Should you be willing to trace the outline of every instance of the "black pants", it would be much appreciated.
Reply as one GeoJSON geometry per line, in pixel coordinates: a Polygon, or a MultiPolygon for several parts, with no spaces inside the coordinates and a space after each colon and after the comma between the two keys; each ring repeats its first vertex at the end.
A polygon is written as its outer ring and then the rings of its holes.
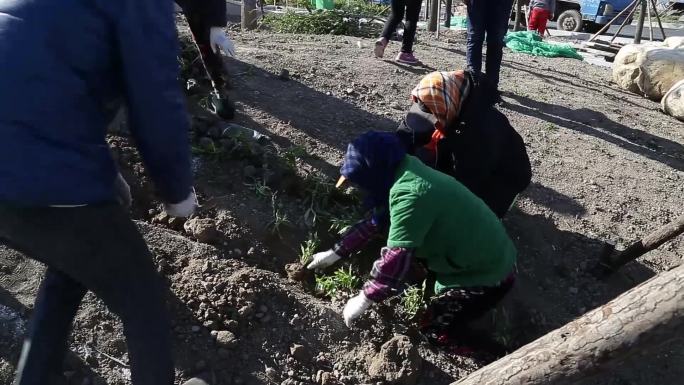
{"type": "Polygon", "coordinates": [[[381,36],[389,40],[391,36],[395,31],[397,27],[406,16],[405,27],[403,37],[401,52],[411,53],[415,37],[417,25],[422,4],[422,0],[391,0],[391,13],[384,26],[384,28],[381,36]]]}
{"type": "Polygon", "coordinates": [[[134,385],[173,385],[174,371],[171,355],[170,323],[164,300],[164,286],[154,266],[152,256],[135,225],[120,206],[113,204],[72,208],[19,208],[0,203],[0,241],[30,257],[46,264],[48,268],[38,293],[31,322],[19,363],[16,385],[50,385],[61,373],[71,326],[82,299],[88,290],[94,292],[112,312],[118,315],[122,321],[130,358],[132,381],[134,385]]]}
{"type": "Polygon", "coordinates": [[[486,34],[487,47],[485,69],[487,78],[494,86],[498,88],[504,44],[503,40],[508,30],[508,23],[513,2],[512,0],[471,0],[467,8],[468,31],[466,49],[466,57],[467,67],[479,75],[482,68],[482,50],[486,34]]]}
{"type": "Polygon", "coordinates": [[[421,333],[427,337],[431,342],[437,345],[456,343],[471,345],[470,347],[482,347],[494,353],[502,353],[505,349],[501,347],[488,336],[474,331],[467,325],[472,321],[482,316],[496,306],[512,288],[515,282],[516,275],[514,271],[497,285],[489,287],[466,287],[449,289],[432,299],[421,322],[421,333]]]}
{"type": "Polygon", "coordinates": [[[204,67],[212,82],[214,87],[219,93],[223,93],[225,87],[227,82],[222,59],[219,54],[213,52],[210,45],[210,30],[211,26],[205,21],[200,12],[197,11],[191,2],[199,0],[176,0],[176,2],[183,11],[188,23],[195,42],[199,50],[204,67]]]}

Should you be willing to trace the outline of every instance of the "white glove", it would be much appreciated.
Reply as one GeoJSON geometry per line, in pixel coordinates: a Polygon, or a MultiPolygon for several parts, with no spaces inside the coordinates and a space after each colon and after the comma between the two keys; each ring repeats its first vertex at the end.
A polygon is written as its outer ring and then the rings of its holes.
{"type": "Polygon", "coordinates": [[[368,309],[373,302],[365,296],[364,292],[360,292],[358,295],[350,299],[347,303],[343,311],[343,315],[344,319],[346,325],[351,328],[351,325],[355,319],[357,319],[364,311],[368,309]]]}
{"type": "Polygon", "coordinates": [[[322,269],[332,265],[333,264],[342,258],[338,255],[331,249],[323,252],[316,253],[313,257],[313,261],[307,265],[307,269],[312,270],[318,269],[322,269]]]}
{"type": "Polygon", "coordinates": [[[224,28],[218,27],[210,27],[210,46],[213,52],[218,54],[221,49],[226,55],[231,56],[235,56],[235,48],[233,43],[230,39],[225,33],[224,28]]]}
{"type": "Polygon", "coordinates": [[[132,196],[130,187],[123,177],[121,173],[118,173],[115,181],[115,185],[114,185],[117,197],[117,199],[122,206],[126,208],[130,208],[132,204],[132,196]]]}
{"type": "Polygon", "coordinates": [[[193,187],[188,197],[184,200],[180,202],[173,204],[164,203],[164,209],[167,214],[172,217],[188,217],[194,213],[196,208],[199,206],[195,192],[193,187]]]}

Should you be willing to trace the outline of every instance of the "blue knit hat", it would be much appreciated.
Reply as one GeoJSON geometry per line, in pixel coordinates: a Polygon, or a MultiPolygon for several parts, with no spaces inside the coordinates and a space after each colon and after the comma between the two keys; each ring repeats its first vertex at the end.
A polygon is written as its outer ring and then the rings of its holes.
{"type": "Polygon", "coordinates": [[[396,170],[399,164],[404,158],[406,154],[404,147],[395,134],[383,132],[370,131],[358,137],[349,144],[341,169],[340,174],[366,192],[365,206],[369,209],[387,208],[389,199],[389,192],[394,182],[396,170]]]}

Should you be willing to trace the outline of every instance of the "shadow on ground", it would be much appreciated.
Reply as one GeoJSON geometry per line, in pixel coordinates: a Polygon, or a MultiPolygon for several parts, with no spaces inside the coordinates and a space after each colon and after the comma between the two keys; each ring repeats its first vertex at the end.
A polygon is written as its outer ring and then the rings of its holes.
{"type": "Polygon", "coordinates": [[[641,130],[635,129],[614,121],[607,117],[604,113],[587,108],[573,109],[532,99],[525,96],[508,93],[507,97],[515,100],[517,104],[505,103],[506,108],[559,126],[568,129],[592,136],[647,158],[660,162],[680,171],[684,171],[684,146],[678,143],[649,133],[641,130]]]}
{"type": "MultiPolygon", "coordinates": [[[[247,63],[236,61],[232,61],[230,66],[237,100],[251,107],[256,108],[314,139],[340,151],[344,152],[350,140],[362,133],[370,130],[391,131],[396,129],[397,123],[384,117],[370,113],[349,102],[316,90],[292,78],[283,77],[247,63]]],[[[280,136],[276,141],[285,139],[280,136]]]]}
{"type": "MultiPolygon", "coordinates": [[[[540,214],[530,215],[514,207],[506,217],[505,224],[518,249],[518,265],[519,277],[515,288],[506,300],[504,308],[508,311],[507,320],[510,324],[510,340],[514,342],[514,346],[520,346],[542,335],[563,325],[590,310],[606,303],[640,283],[652,277],[655,273],[650,269],[638,262],[633,262],[624,267],[620,272],[605,280],[596,278],[593,273],[594,266],[606,249],[606,243],[577,232],[559,229],[552,219],[540,214]]],[[[553,204],[549,205],[552,211],[562,212],[571,207],[573,212],[577,212],[579,205],[562,201],[559,208],[553,204]]],[[[534,185],[529,195],[534,196],[545,189],[534,185]]]]}

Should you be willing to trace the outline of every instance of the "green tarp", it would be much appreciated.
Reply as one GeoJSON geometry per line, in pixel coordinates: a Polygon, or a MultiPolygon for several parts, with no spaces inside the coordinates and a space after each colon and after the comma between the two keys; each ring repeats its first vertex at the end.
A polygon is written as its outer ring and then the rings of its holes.
{"type": "Polygon", "coordinates": [[[552,57],[564,57],[573,58],[581,60],[583,59],[571,45],[567,44],[557,44],[544,42],[540,36],[535,31],[520,31],[516,32],[509,32],[504,39],[507,47],[516,52],[521,52],[537,56],[552,57]]]}

